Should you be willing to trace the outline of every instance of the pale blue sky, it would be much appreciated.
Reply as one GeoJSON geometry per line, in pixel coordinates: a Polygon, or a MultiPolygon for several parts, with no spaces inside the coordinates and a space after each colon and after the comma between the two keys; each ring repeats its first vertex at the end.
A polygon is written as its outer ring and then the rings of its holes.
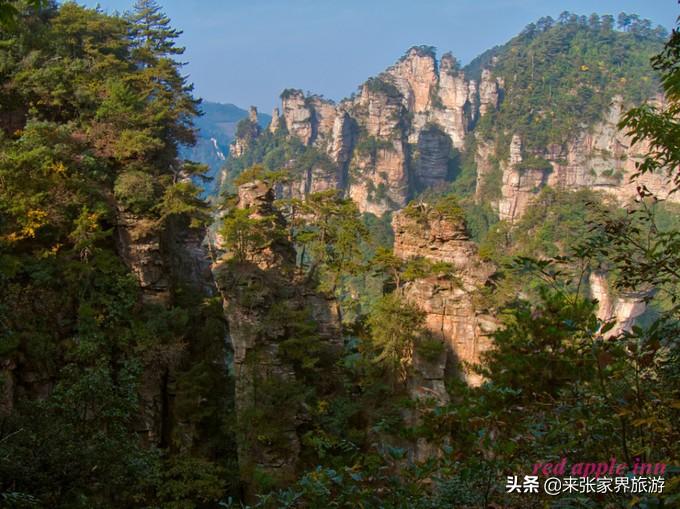
{"type": "MultiPolygon", "coordinates": [[[[622,11],[638,14],[670,29],[680,11],[677,0],[334,0],[158,0],[172,20],[175,27],[185,31],[180,42],[188,48],[183,59],[189,62],[186,70],[196,87],[196,95],[212,101],[229,102],[245,107],[254,104],[267,114],[278,101],[278,96],[284,88],[292,87],[319,93],[336,100],[349,95],[361,82],[390,65],[411,46],[423,44],[437,46],[439,55],[449,50],[465,64],[483,51],[508,40],[529,23],[547,14],[556,18],[564,9],[580,14],[617,14],[622,11]]],[[[91,7],[99,4],[105,11],[124,11],[129,9],[134,0],[81,1],[91,7]]]]}

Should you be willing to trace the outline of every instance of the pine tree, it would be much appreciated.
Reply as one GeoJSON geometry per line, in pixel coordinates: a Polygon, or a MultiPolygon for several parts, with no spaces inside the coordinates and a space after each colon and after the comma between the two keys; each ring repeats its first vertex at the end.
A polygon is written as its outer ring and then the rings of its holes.
{"type": "Polygon", "coordinates": [[[175,41],[183,32],[170,26],[171,20],[164,13],[155,0],[137,0],[131,13],[126,16],[132,25],[131,35],[135,49],[134,56],[141,65],[154,65],[159,58],[183,54],[186,48],[176,46],[175,41]]]}
{"type": "Polygon", "coordinates": [[[176,45],[176,39],[183,33],[171,27],[171,21],[162,10],[155,0],[137,0],[131,12],[127,14],[127,19],[130,24],[129,35],[131,42],[131,56],[140,71],[138,85],[148,102],[147,113],[154,123],[159,123],[164,126],[162,136],[167,141],[154,159],[161,173],[173,172],[175,182],[181,174],[185,175],[196,170],[204,172],[205,168],[194,165],[183,165],[177,158],[178,146],[183,145],[193,145],[196,140],[193,120],[199,113],[198,106],[201,102],[192,96],[193,85],[187,83],[187,77],[181,74],[182,62],[177,61],[175,57],[184,53],[184,48],[176,45]]]}

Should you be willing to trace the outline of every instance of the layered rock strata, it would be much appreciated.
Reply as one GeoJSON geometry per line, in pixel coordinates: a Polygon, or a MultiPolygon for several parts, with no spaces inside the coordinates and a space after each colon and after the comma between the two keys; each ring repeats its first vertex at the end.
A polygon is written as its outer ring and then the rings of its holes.
{"type": "Polygon", "coordinates": [[[449,217],[427,204],[423,203],[414,207],[409,207],[409,211],[395,213],[392,223],[395,235],[394,253],[405,260],[420,257],[436,262],[450,264],[451,270],[431,275],[407,284],[403,289],[405,297],[425,312],[427,326],[431,333],[445,344],[447,354],[438,368],[430,367],[428,372],[440,374],[442,381],[445,372],[458,372],[469,384],[478,385],[482,379],[466,365],[478,363],[481,354],[491,347],[490,333],[497,327],[495,319],[482,308],[475,297],[478,290],[485,285],[494,270],[493,266],[482,261],[477,254],[476,244],[469,238],[463,219],[449,217]]]}
{"type": "MultiPolygon", "coordinates": [[[[680,200],[680,196],[668,193],[671,187],[666,174],[646,174],[631,182],[631,177],[636,171],[636,163],[641,161],[648,149],[644,143],[633,144],[631,138],[617,127],[626,108],[620,96],[614,96],[604,120],[584,130],[563,147],[558,145],[551,145],[536,153],[526,154],[522,147],[522,141],[519,135],[513,135],[509,147],[510,155],[508,159],[499,163],[502,176],[501,196],[496,205],[501,219],[514,223],[522,217],[531,203],[532,198],[546,185],[565,191],[586,188],[601,191],[613,197],[623,206],[637,197],[639,186],[645,186],[659,198],[676,202],[680,200]],[[539,163],[532,166],[532,160],[539,163]]],[[[481,197],[485,181],[493,170],[495,152],[487,142],[478,139],[476,159],[478,171],[477,198],[481,197]]],[[[657,97],[654,101],[658,104],[663,103],[663,97],[657,97]]]]}

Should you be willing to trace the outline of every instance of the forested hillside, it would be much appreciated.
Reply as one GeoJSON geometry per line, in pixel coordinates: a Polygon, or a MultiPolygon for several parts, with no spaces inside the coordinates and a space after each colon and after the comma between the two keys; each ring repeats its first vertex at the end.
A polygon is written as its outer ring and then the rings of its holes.
{"type": "Polygon", "coordinates": [[[231,122],[231,112],[207,108],[205,117],[183,72],[177,31],[154,0],[137,0],[131,12],[118,17],[71,3],[0,1],[0,506],[15,508],[298,508],[675,507],[680,501],[678,470],[680,406],[679,209],[672,192],[679,187],[680,32],[669,35],[632,15],[544,18],[463,69],[450,53],[437,60],[434,48],[418,45],[340,104],[290,88],[281,94],[281,108],[264,127],[254,109],[236,125],[235,140],[218,182],[222,191],[207,204],[198,185],[208,166],[182,159],[196,142],[197,126],[226,145],[226,136],[205,126],[231,122]],[[621,475],[640,477],[639,465],[664,465],[662,489],[546,493],[508,489],[509,480],[563,460],[569,464],[612,461],[625,467],[621,475]]]}
{"type": "Polygon", "coordinates": [[[649,20],[640,20],[638,16],[621,15],[618,24],[611,15],[579,16],[565,12],[556,20],[545,18],[530,24],[516,37],[505,45],[482,55],[464,69],[472,76],[481,77],[481,68],[490,68],[495,75],[503,77],[504,98],[498,111],[485,117],[480,129],[484,135],[491,135],[493,130],[517,133],[527,140],[527,149],[540,149],[552,143],[561,144],[568,142],[582,125],[590,126],[602,119],[614,95],[621,95],[626,104],[638,104],[653,97],[658,91],[658,78],[649,66],[649,57],[660,50],[668,34],[662,27],[654,28],[649,20]]]}
{"type": "Polygon", "coordinates": [[[181,506],[221,498],[225,486],[230,446],[228,419],[229,381],[223,363],[225,326],[220,303],[212,297],[210,270],[190,249],[211,215],[190,178],[205,168],[178,160],[178,147],[194,141],[192,122],[199,105],[174,58],[183,51],[173,44],[177,33],[153,1],[139,1],[128,18],[114,17],[73,4],[2,2],[20,10],[16,16],[4,19],[0,39],[0,352],[2,376],[0,407],[0,504],[4,507],[86,507],[181,506]]]}

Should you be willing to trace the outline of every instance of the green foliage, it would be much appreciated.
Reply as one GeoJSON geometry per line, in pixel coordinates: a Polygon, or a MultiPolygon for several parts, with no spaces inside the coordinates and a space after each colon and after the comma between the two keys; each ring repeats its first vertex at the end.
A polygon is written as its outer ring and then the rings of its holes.
{"type": "Polygon", "coordinates": [[[299,255],[299,264],[307,266],[308,277],[313,278],[318,275],[322,290],[341,296],[346,292],[344,286],[347,276],[355,275],[363,269],[364,255],[362,248],[367,239],[368,231],[354,202],[350,199],[341,198],[336,191],[326,191],[308,195],[306,201],[294,204],[295,215],[291,217],[291,225],[294,229],[293,236],[299,255]]]}
{"type": "Polygon", "coordinates": [[[253,179],[247,176],[238,179],[239,175],[251,168],[261,166],[265,173],[284,171],[295,177],[306,174],[315,164],[328,165],[329,160],[314,147],[305,147],[297,138],[287,136],[285,129],[280,129],[275,133],[271,133],[267,130],[263,132],[249,144],[244,154],[238,158],[229,157],[225,163],[224,167],[227,177],[221,192],[235,192],[235,179],[240,183],[253,179]]]}
{"type": "Polygon", "coordinates": [[[634,33],[616,31],[609,26],[572,15],[564,15],[557,23],[547,17],[539,23],[527,26],[523,32],[504,46],[492,51],[498,60],[493,66],[493,75],[505,78],[504,97],[499,111],[490,113],[477,127],[488,138],[495,132],[510,132],[521,135],[525,150],[542,149],[551,143],[566,144],[584,125],[591,125],[600,120],[614,95],[620,94],[627,103],[639,104],[658,91],[658,81],[648,67],[649,58],[662,47],[663,34],[659,31],[643,30],[634,33]]]}
{"type": "Polygon", "coordinates": [[[222,312],[178,268],[182,254],[176,235],[209,218],[207,205],[197,198],[197,188],[182,178],[203,171],[200,165],[183,163],[177,156],[178,144],[193,142],[192,120],[197,104],[174,58],[182,52],[173,42],[178,34],[153,2],[139,1],[129,20],[70,3],[43,2],[39,14],[25,2],[14,2],[19,12],[13,24],[0,32],[2,51],[0,103],[0,339],[3,365],[10,365],[16,393],[10,408],[3,408],[0,437],[0,503],[22,501],[31,507],[195,507],[198,500],[216,502],[224,493],[223,473],[214,457],[228,453],[230,441],[223,427],[229,399],[215,391],[216,386],[228,387],[225,373],[211,360],[224,357],[222,312]],[[166,307],[153,304],[119,254],[121,249],[140,240],[135,234],[159,242],[158,262],[168,263],[166,307]],[[145,216],[120,224],[120,209],[145,216]],[[210,437],[199,446],[189,445],[209,430],[210,437]]]}
{"type": "Polygon", "coordinates": [[[590,190],[582,190],[571,192],[561,192],[546,186],[532,203],[532,205],[516,225],[510,231],[505,224],[495,224],[487,236],[481,241],[480,252],[484,257],[501,263],[510,255],[545,257],[553,257],[563,255],[570,256],[581,242],[594,234],[589,224],[610,215],[616,215],[614,205],[604,197],[590,190]]]}
{"type": "Polygon", "coordinates": [[[371,157],[374,161],[379,150],[394,150],[393,142],[386,140],[382,140],[372,136],[364,135],[366,136],[360,136],[355,146],[355,149],[359,154],[371,157]]]}
{"type": "Polygon", "coordinates": [[[408,373],[409,364],[412,358],[417,339],[424,331],[424,323],[425,317],[424,313],[412,305],[406,303],[396,294],[390,294],[381,298],[374,307],[367,322],[370,329],[372,346],[376,350],[375,362],[384,363],[397,375],[404,381],[408,373]]]}
{"type": "Polygon", "coordinates": [[[479,243],[485,238],[487,234],[499,221],[496,213],[488,203],[477,203],[469,199],[464,201],[461,205],[464,211],[466,225],[471,237],[475,242],[479,243]]]}
{"type": "MultiPolygon", "coordinates": [[[[15,23],[0,34],[3,53],[0,74],[0,345],[5,384],[16,383],[35,397],[19,397],[0,420],[0,504],[20,507],[208,507],[231,504],[226,494],[239,494],[239,477],[252,480],[259,507],[523,507],[527,500],[502,491],[503,476],[524,472],[541,459],[631,457],[671,463],[678,457],[680,362],[678,343],[678,219],[670,204],[657,204],[648,193],[624,216],[593,192],[560,193],[547,188],[517,225],[499,224],[489,206],[472,203],[476,173],[473,150],[451,154],[452,191],[410,204],[404,212],[420,227],[431,219],[466,220],[483,256],[498,262],[499,272],[475,300],[494,294],[488,310],[503,321],[479,371],[487,377],[481,387],[468,387],[453,377],[446,380],[450,404],[408,399],[405,383],[413,357],[436,362],[446,345],[426,331],[425,314],[401,295],[409,281],[436,276],[437,285],[460,285],[451,266],[420,259],[405,261],[392,254],[388,219],[361,215],[354,204],[332,191],[280,202],[273,211],[227,209],[221,232],[232,260],[224,261],[242,319],[257,337],[242,367],[254,367],[268,354],[267,370],[252,370],[252,404],[245,398],[234,417],[234,383],[225,373],[223,298],[208,296],[180,271],[187,266],[176,251],[177,232],[206,224],[210,213],[187,178],[203,167],[178,161],[177,146],[194,139],[190,119],[198,107],[174,59],[183,51],[173,44],[179,34],[152,0],[140,0],[126,20],[70,3],[44,5],[42,13],[0,0],[0,17],[9,12],[15,23]],[[119,255],[118,209],[145,216],[145,241],[161,246],[162,263],[181,268],[164,273],[170,287],[164,305],[154,304],[119,255]],[[586,280],[591,270],[608,270],[619,292],[637,291],[649,298],[655,315],[622,333],[595,319],[595,303],[588,298],[586,280]],[[345,329],[344,346],[330,345],[308,299],[320,289],[336,297],[345,329]],[[236,444],[243,450],[273,450],[285,460],[299,453],[298,480],[278,478],[260,464],[236,463],[236,444]],[[273,271],[253,264],[285,244],[297,247],[297,268],[292,255],[273,271]],[[441,453],[420,464],[411,460],[408,448],[416,438],[442,445],[441,453]],[[259,338],[272,342],[273,352],[260,348],[259,338]],[[292,432],[301,437],[302,451],[295,450],[292,432]]],[[[507,129],[517,127],[533,143],[560,142],[584,120],[590,123],[615,91],[637,101],[656,87],[640,64],[659,37],[642,19],[620,16],[621,33],[613,32],[613,19],[592,17],[588,21],[565,13],[557,26],[546,18],[495,53],[503,56],[494,72],[506,78],[507,97],[500,111],[482,119],[479,129],[496,132],[497,158],[507,158],[507,129]],[[536,107],[554,103],[554,112],[536,107]]],[[[275,185],[320,170],[338,170],[321,150],[303,145],[283,132],[260,134],[242,158],[227,161],[232,186],[256,179],[275,185]]],[[[675,172],[677,34],[657,62],[670,103],[669,111],[639,110],[626,118],[634,136],[651,140],[653,151],[641,169],[666,166],[675,172]]],[[[367,83],[371,91],[398,97],[395,86],[379,78],[367,83]]],[[[370,155],[388,148],[383,141],[366,138],[357,147],[370,155]]],[[[673,506],[678,500],[671,483],[664,500],[641,499],[640,504],[673,506]]],[[[499,191],[498,171],[481,193],[482,203],[499,191]]],[[[547,169],[547,161],[529,155],[522,167],[547,169]]],[[[613,495],[601,502],[617,506],[631,503],[613,495]]],[[[574,507],[579,501],[566,496],[559,503],[574,507]]],[[[536,496],[536,506],[555,502],[536,496]]]]}
{"type": "Polygon", "coordinates": [[[240,120],[237,124],[235,134],[235,138],[250,141],[254,138],[254,133],[259,132],[259,128],[258,124],[253,122],[247,117],[240,120]]]}
{"type": "Polygon", "coordinates": [[[420,57],[427,57],[436,58],[436,47],[427,45],[419,45],[417,46],[413,46],[401,57],[401,61],[405,60],[411,52],[415,52],[416,55],[420,57]]]}
{"type": "Polygon", "coordinates": [[[431,216],[441,219],[445,219],[455,221],[460,221],[464,219],[464,212],[459,203],[459,199],[454,194],[446,194],[444,195],[434,196],[426,203],[415,201],[411,201],[403,210],[404,214],[418,223],[427,223],[431,216]]]}
{"type": "Polygon", "coordinates": [[[587,377],[587,370],[592,370],[593,366],[588,364],[589,358],[584,354],[590,347],[588,332],[592,335],[597,329],[593,302],[578,297],[568,298],[564,294],[544,287],[539,287],[540,297],[538,306],[525,301],[519,301],[503,316],[504,322],[502,330],[494,334],[494,348],[485,354],[483,372],[489,380],[499,385],[521,391],[522,397],[530,399],[536,398],[536,389],[545,391],[554,395],[567,384],[572,383],[580,377],[587,377]]]}
{"type": "Polygon", "coordinates": [[[299,95],[304,96],[304,94],[302,90],[298,89],[286,88],[288,89],[284,89],[280,95],[281,100],[286,99],[287,99],[295,95],[299,95]]]}
{"type": "Polygon", "coordinates": [[[441,356],[446,350],[446,346],[444,342],[439,339],[431,337],[427,335],[422,336],[415,346],[415,352],[421,357],[427,361],[434,362],[441,358],[441,356]]]}
{"type": "Polygon", "coordinates": [[[167,186],[162,197],[155,208],[160,213],[160,220],[164,221],[173,216],[181,216],[191,219],[190,227],[195,228],[205,226],[211,222],[210,210],[208,204],[200,198],[201,190],[192,182],[188,180],[182,182],[178,182],[167,186]]]}
{"type": "Polygon", "coordinates": [[[141,171],[132,170],[122,173],[118,176],[114,185],[114,193],[117,200],[128,209],[137,214],[141,214],[149,211],[155,203],[156,198],[154,188],[154,181],[151,175],[141,171]]]}
{"type": "Polygon", "coordinates": [[[515,169],[519,170],[520,172],[524,170],[540,170],[546,172],[552,171],[552,164],[548,161],[541,157],[532,156],[525,159],[521,162],[515,165],[515,169]]]}
{"type": "Polygon", "coordinates": [[[365,84],[369,92],[376,94],[382,94],[392,98],[397,98],[402,97],[397,87],[392,83],[385,77],[377,76],[379,77],[373,77],[368,79],[365,84]]]}
{"type": "Polygon", "coordinates": [[[285,182],[289,176],[289,172],[285,170],[273,171],[267,170],[261,165],[255,165],[245,170],[236,177],[233,182],[236,187],[246,183],[261,180],[266,182],[271,185],[274,185],[281,182],[285,182]]]}
{"type": "Polygon", "coordinates": [[[247,209],[232,209],[225,217],[220,232],[223,238],[223,245],[229,251],[240,261],[250,261],[276,238],[277,225],[274,217],[251,217],[251,211],[247,209]]]}
{"type": "Polygon", "coordinates": [[[668,102],[667,106],[661,108],[648,104],[644,104],[627,112],[620,124],[620,128],[625,129],[632,138],[633,143],[644,141],[649,144],[650,151],[641,163],[636,163],[637,175],[654,172],[667,172],[673,183],[673,190],[677,191],[680,187],[680,176],[676,170],[679,158],[680,148],[678,144],[678,133],[680,133],[680,124],[678,120],[678,112],[680,108],[680,65],[678,61],[678,54],[680,50],[680,33],[676,27],[673,31],[670,39],[662,51],[652,59],[653,68],[661,73],[661,80],[663,91],[668,102]]]}

